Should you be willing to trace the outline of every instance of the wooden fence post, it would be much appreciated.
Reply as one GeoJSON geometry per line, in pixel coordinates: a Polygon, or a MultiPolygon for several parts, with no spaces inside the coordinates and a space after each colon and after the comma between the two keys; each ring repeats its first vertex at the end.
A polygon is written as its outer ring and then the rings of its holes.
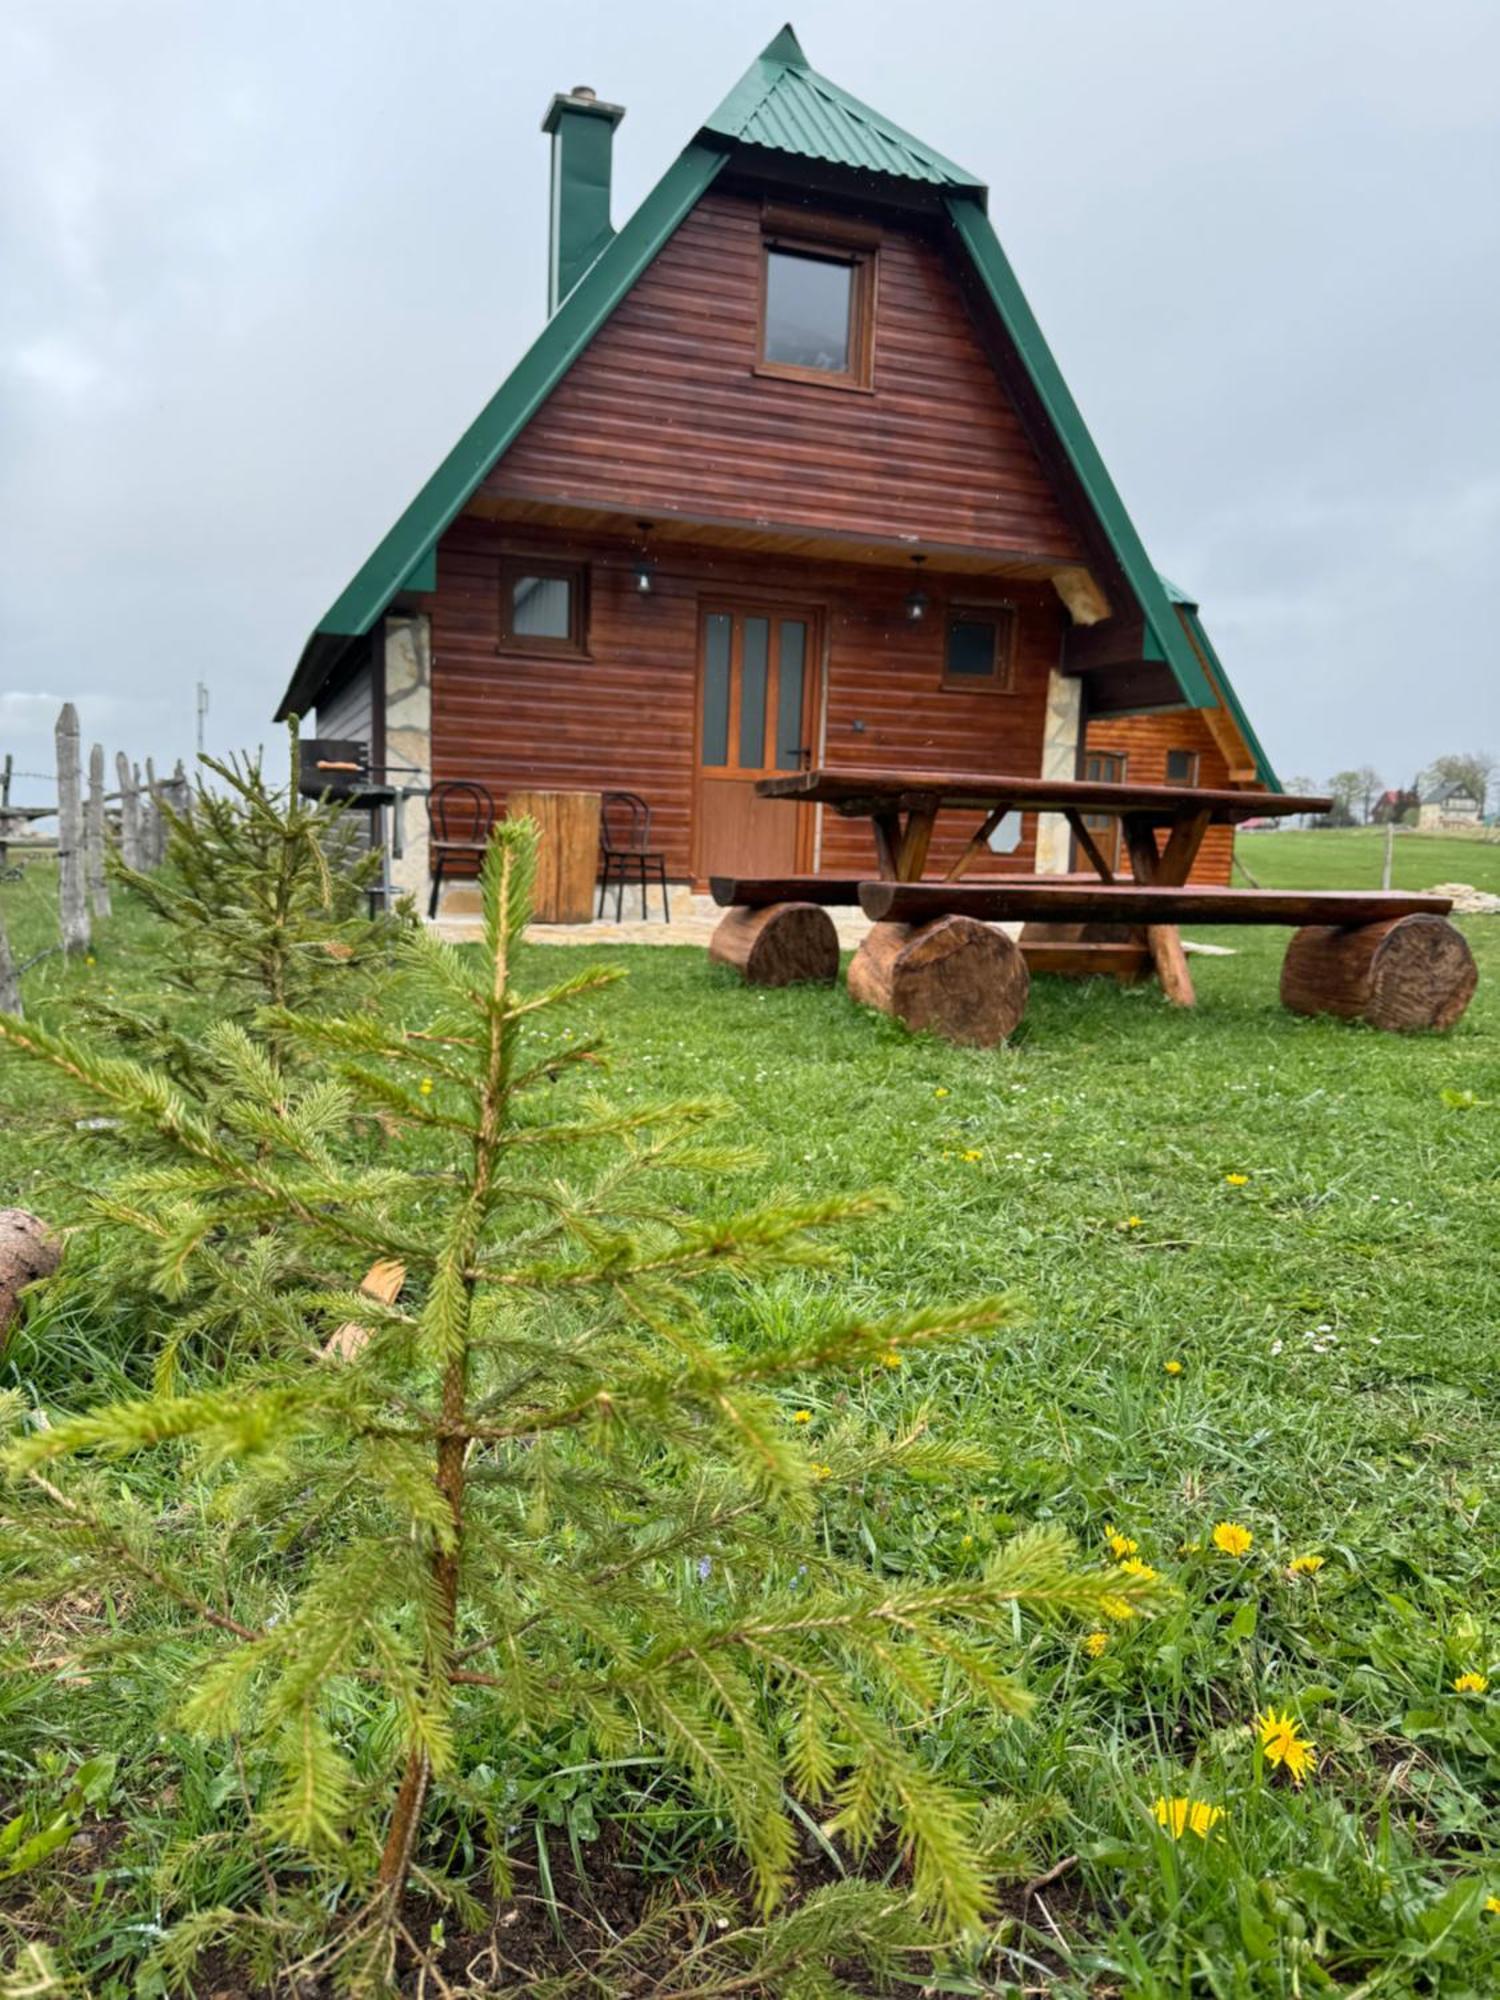
{"type": "Polygon", "coordinates": [[[11,953],[2,910],[0,912],[0,1012],[20,1019],[22,1012],[22,1003],[18,976],[11,953]]]}
{"type": "Polygon", "coordinates": [[[89,770],[89,791],[85,821],[87,841],[87,872],[89,892],[94,915],[101,919],[108,919],[112,913],[105,858],[106,838],[104,799],[104,751],[100,744],[91,747],[89,770]]]}
{"type": "Polygon", "coordinates": [[[148,756],[146,760],[146,784],[150,803],[146,821],[149,832],[147,844],[147,866],[153,870],[159,866],[163,858],[165,846],[165,827],[162,811],[163,788],[155,773],[153,759],[148,756]]]}
{"type": "Polygon", "coordinates": [[[139,800],[133,779],[131,766],[124,752],[118,752],[116,759],[116,769],[120,800],[121,834],[121,852],[124,863],[131,871],[140,872],[143,864],[139,800]]]}
{"type": "Polygon", "coordinates": [[[58,793],[58,849],[60,928],[64,953],[87,952],[90,940],[90,926],[84,879],[84,837],[78,718],[73,703],[64,703],[55,729],[58,793]]]}

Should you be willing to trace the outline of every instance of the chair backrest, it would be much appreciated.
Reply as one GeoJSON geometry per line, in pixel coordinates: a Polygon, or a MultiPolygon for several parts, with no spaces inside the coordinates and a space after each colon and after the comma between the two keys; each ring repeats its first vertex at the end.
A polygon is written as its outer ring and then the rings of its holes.
{"type": "Polygon", "coordinates": [[[622,791],[606,791],[601,796],[601,846],[604,852],[644,852],[649,848],[651,808],[640,794],[622,791]]]}
{"type": "Polygon", "coordinates": [[[473,781],[443,781],[431,788],[427,802],[430,828],[436,840],[487,840],[494,824],[495,810],[491,796],[485,787],[473,781]]]}

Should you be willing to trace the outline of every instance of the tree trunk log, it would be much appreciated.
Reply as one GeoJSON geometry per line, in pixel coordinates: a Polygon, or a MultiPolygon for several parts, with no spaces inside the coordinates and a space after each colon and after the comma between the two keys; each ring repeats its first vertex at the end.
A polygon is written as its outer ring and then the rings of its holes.
{"type": "Polygon", "coordinates": [[[836,927],[825,909],[812,903],[786,902],[759,908],[740,906],[729,909],[716,927],[708,948],[710,959],[738,971],[750,985],[777,987],[797,983],[834,984],[838,974],[839,948],[836,927]]]}
{"type": "Polygon", "coordinates": [[[1411,915],[1359,928],[1312,926],[1297,931],[1286,951],[1279,990],[1283,1004],[1295,1012],[1359,1018],[1382,1030],[1401,1031],[1448,1028],[1462,1016],[1475,990],[1479,974],[1464,934],[1443,918],[1426,915],[1411,915]]]}
{"type": "Polygon", "coordinates": [[[81,787],[79,728],[76,710],[70,701],[62,707],[55,730],[58,794],[58,850],[60,933],[65,954],[86,953],[90,942],[90,927],[85,885],[85,837],[81,787]]]}
{"type": "Polygon", "coordinates": [[[852,960],[847,984],[854,1000],[893,1015],[911,1030],[933,1032],[955,1043],[984,1047],[997,1045],[1014,1030],[1024,1015],[1031,980],[1020,948],[1003,933],[966,916],[950,915],[921,926],[877,923],[852,960]]]}
{"type": "Polygon", "coordinates": [[[89,768],[89,790],[85,813],[85,825],[87,848],[87,877],[90,899],[94,915],[101,919],[108,919],[112,913],[105,858],[106,840],[104,798],[104,753],[101,745],[96,744],[91,748],[89,768]]]}
{"type": "Polygon", "coordinates": [[[62,1245],[46,1223],[27,1210],[0,1208],[0,1353],[4,1348],[7,1336],[20,1311],[20,1294],[25,1286],[54,1272],[60,1260],[62,1245]]]}

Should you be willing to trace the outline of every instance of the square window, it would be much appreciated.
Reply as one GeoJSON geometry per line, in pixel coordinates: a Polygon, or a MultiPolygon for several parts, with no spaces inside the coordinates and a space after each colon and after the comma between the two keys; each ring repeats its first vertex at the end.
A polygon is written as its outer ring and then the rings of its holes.
{"type": "Polygon", "coordinates": [[[507,650],[584,654],[586,641],[586,573],[583,565],[564,565],[518,557],[502,559],[500,590],[500,645],[507,650]]]}
{"type": "Polygon", "coordinates": [[[967,607],[952,606],[946,619],[943,686],[976,690],[1007,691],[1011,685],[1016,611],[1010,606],[967,607]]]}
{"type": "Polygon", "coordinates": [[[866,389],[871,383],[875,250],[868,231],[856,232],[859,241],[842,241],[832,223],[828,240],[767,234],[764,243],[761,319],[757,372],[847,388],[866,389]]]}
{"type": "Polygon", "coordinates": [[[1166,762],[1166,783],[1185,786],[1196,786],[1198,782],[1199,761],[1197,752],[1184,749],[1175,749],[1167,751],[1166,762]]]}

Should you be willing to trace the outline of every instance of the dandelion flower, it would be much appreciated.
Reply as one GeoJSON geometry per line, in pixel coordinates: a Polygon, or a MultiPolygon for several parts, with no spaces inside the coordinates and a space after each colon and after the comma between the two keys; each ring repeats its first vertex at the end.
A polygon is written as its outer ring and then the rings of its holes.
{"type": "Polygon", "coordinates": [[[1249,1176],[1244,1174],[1236,1173],[1230,1173],[1225,1176],[1226,1183],[1233,1187],[1241,1187],[1248,1184],[1249,1176]]]}
{"type": "Polygon", "coordinates": [[[1089,1656],[1096,1659],[1104,1652],[1110,1641],[1110,1634],[1102,1630],[1094,1630],[1086,1635],[1083,1644],[1089,1656]]]}
{"type": "Polygon", "coordinates": [[[1100,1607],[1102,1614],[1114,1622],[1125,1623],[1136,1616],[1136,1609],[1128,1600],[1111,1593],[1101,1598],[1100,1607]]]}
{"type": "Polygon", "coordinates": [[[881,1365],[888,1369],[897,1369],[903,1365],[903,1356],[892,1348],[881,1355],[881,1365]]]}
{"type": "Polygon", "coordinates": [[[1454,1691],[1464,1694],[1484,1694],[1489,1686],[1488,1676],[1472,1670],[1459,1674],[1452,1683],[1454,1691]]]}
{"type": "Polygon", "coordinates": [[[983,1158],[982,1150],[977,1148],[965,1149],[962,1155],[963,1160],[968,1163],[977,1163],[983,1158]]]}
{"type": "Polygon", "coordinates": [[[425,1075],[420,1081],[418,1088],[421,1095],[430,1096],[433,1090],[433,1080],[425,1075]]]}
{"type": "Polygon", "coordinates": [[[1153,1803],[1153,1813],[1157,1822],[1177,1841],[1187,1830],[1204,1840],[1223,1815],[1223,1809],[1206,1802],[1180,1796],[1175,1798],[1158,1797],[1153,1803]]]}
{"type": "Polygon", "coordinates": [[[1500,1915],[1500,1897],[1491,1895],[1486,1898],[1483,1908],[1487,1913],[1500,1915]]]}
{"type": "Polygon", "coordinates": [[[811,1423],[812,1413],[805,1409],[799,1409],[793,1413],[793,1422],[800,1425],[811,1423]]]}
{"type": "Polygon", "coordinates": [[[961,1548],[968,1549],[972,1548],[974,1540],[972,1533],[966,1533],[961,1539],[961,1548]]]}
{"type": "Polygon", "coordinates": [[[950,1093],[947,1087],[939,1086],[934,1089],[934,1096],[939,1099],[946,1098],[950,1093]]]}
{"type": "Polygon", "coordinates": [[[1293,1557],[1288,1566],[1288,1574],[1295,1576],[1313,1576],[1324,1566],[1325,1559],[1319,1554],[1304,1554],[1293,1557]]]}
{"type": "Polygon", "coordinates": [[[1159,1576],[1159,1572],[1149,1564],[1135,1557],[1123,1559],[1119,1566],[1121,1570],[1144,1581],[1155,1581],[1159,1576]]]}
{"type": "Polygon", "coordinates": [[[1273,1707],[1255,1719],[1261,1748],[1266,1760],[1274,1766],[1285,1769],[1295,1785],[1300,1786],[1309,1772],[1316,1768],[1315,1745],[1299,1733],[1298,1726],[1289,1714],[1279,1714],[1273,1707]]]}
{"type": "Polygon", "coordinates": [[[1224,1521],[1217,1524],[1212,1531],[1212,1542],[1219,1551],[1234,1558],[1242,1558],[1251,1548],[1253,1541],[1253,1533],[1239,1523],[1224,1521]]]}
{"type": "Polygon", "coordinates": [[[1107,1545],[1117,1561],[1137,1554],[1139,1545],[1137,1541],[1117,1531],[1112,1524],[1106,1523],[1104,1532],[1107,1545]]]}
{"type": "Polygon", "coordinates": [[[1135,1229],[1142,1227],[1142,1219],[1137,1215],[1131,1215],[1126,1218],[1125,1227],[1129,1229],[1135,1229]]]}
{"type": "Polygon", "coordinates": [[[824,1480],[831,1477],[832,1469],[829,1465],[821,1463],[813,1463],[810,1469],[815,1480],[824,1480]]]}
{"type": "Polygon", "coordinates": [[[1164,1372],[1170,1376],[1179,1376],[1183,1371],[1183,1363],[1176,1359],[1169,1359],[1163,1364],[1164,1372]]]}

